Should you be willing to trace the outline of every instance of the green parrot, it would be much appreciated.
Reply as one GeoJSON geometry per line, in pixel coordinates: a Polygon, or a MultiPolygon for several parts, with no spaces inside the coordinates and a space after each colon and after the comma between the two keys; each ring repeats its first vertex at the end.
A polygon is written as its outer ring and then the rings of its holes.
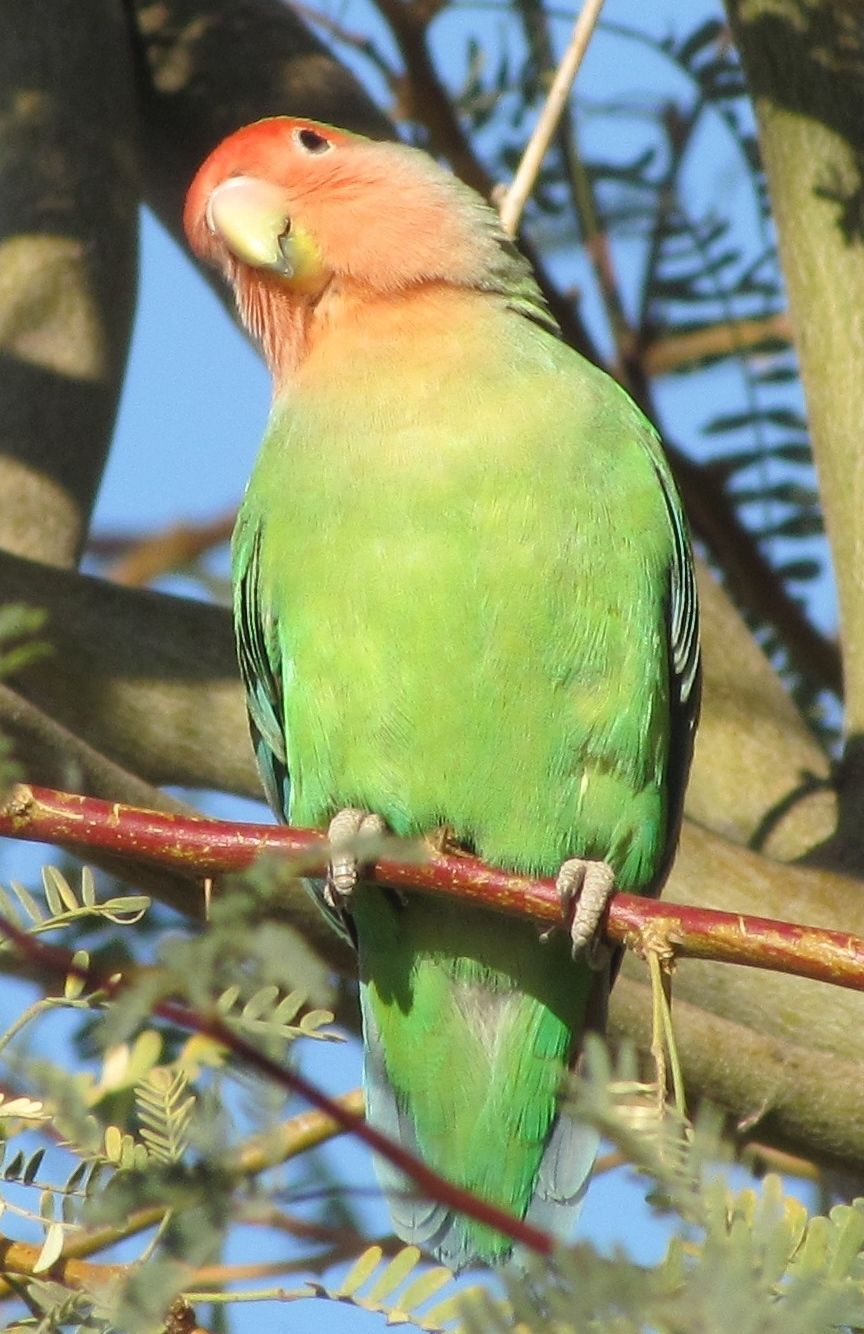
{"type": "MultiPolygon", "coordinates": [[[[237,641],[258,763],[271,806],[291,824],[329,829],[336,852],[320,901],[358,947],[367,1112],[372,1123],[478,1197],[566,1237],[591,1173],[597,1135],[560,1108],[565,1073],[578,1063],[585,1026],[601,1025],[615,959],[590,944],[612,886],[631,892],[658,893],[674,853],[699,701],[698,620],[691,550],[680,501],[655,432],[620,386],[565,345],[523,259],[485,202],[424,153],[305,120],[274,117],[238,130],[213,151],[190,186],[184,221],[192,250],[222,272],[273,373],[274,395],[267,431],[239,516],[232,547],[237,641]],[[380,828],[474,853],[493,865],[536,876],[558,875],[563,929],[546,937],[528,920],[357,883],[351,840],[360,831],[380,828]]],[[[416,1192],[405,1178],[379,1162],[396,1232],[453,1266],[506,1260],[512,1243],[500,1233],[416,1192]]]]}

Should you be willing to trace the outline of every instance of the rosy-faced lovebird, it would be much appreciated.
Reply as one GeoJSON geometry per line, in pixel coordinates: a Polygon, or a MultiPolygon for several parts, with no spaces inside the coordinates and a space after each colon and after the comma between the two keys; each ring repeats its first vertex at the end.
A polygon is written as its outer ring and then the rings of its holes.
{"type": "MultiPolygon", "coordinates": [[[[525,261],[502,231],[494,209],[423,152],[300,119],[273,118],[240,129],[212,152],[190,188],[184,221],[192,250],[224,275],[273,375],[274,395],[266,436],[239,514],[233,545],[236,633],[254,744],[269,801],[280,818],[329,831],[337,852],[318,896],[358,949],[368,1118],[378,1127],[475,1195],[565,1237],[586,1186],[596,1151],[596,1134],[560,1109],[566,1071],[577,1066],[585,1026],[601,1026],[614,958],[591,940],[612,886],[650,895],[662,885],[676,842],[699,695],[697,613],[691,553],[680,502],[655,431],[620,386],[564,344],[525,261]],[[353,835],[372,828],[424,839],[517,872],[559,877],[563,927],[545,936],[532,922],[413,893],[399,894],[356,881],[353,835]]],[[[378,1164],[397,1233],[453,1265],[506,1259],[511,1244],[503,1235],[419,1194],[387,1164],[378,1164]]]]}

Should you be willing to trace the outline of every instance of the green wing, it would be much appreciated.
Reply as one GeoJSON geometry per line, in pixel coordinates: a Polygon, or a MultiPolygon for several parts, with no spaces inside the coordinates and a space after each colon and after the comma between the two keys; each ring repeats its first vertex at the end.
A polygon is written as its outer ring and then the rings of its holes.
{"type": "Polygon", "coordinates": [[[690,538],[680,499],[659,441],[652,430],[652,456],[666,506],[673,542],[669,573],[667,621],[669,640],[670,689],[669,696],[670,723],[667,768],[668,811],[665,849],[656,883],[658,889],[662,887],[675,853],[701,700],[701,658],[699,628],[698,597],[690,538]]]}
{"type": "MultiPolygon", "coordinates": [[[[271,598],[262,595],[260,570],[261,524],[241,508],[232,542],[235,635],[241,676],[245,689],[249,727],[257,764],[268,803],[276,816],[289,823],[291,788],[283,707],[283,657],[277,616],[271,598]]],[[[305,880],[306,885],[333,926],[352,945],[356,943],[345,916],[332,909],[322,896],[322,881],[305,880]]]]}
{"type": "Polygon", "coordinates": [[[245,688],[250,730],[255,754],[268,802],[275,813],[284,820],[288,820],[290,784],[282,709],[282,656],[279,643],[278,626],[272,605],[260,597],[260,561],[261,527],[241,511],[232,542],[235,632],[241,677],[245,688]]]}

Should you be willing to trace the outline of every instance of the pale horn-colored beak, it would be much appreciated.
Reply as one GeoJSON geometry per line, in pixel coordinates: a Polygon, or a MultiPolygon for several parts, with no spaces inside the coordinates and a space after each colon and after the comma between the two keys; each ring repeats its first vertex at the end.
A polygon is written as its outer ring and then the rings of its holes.
{"type": "Polygon", "coordinates": [[[206,223],[211,232],[220,237],[230,252],[239,260],[255,268],[269,270],[288,278],[294,276],[294,266],[290,260],[290,219],[287,215],[283,191],[276,185],[252,176],[238,176],[230,178],[214,189],[206,204],[206,223]]]}

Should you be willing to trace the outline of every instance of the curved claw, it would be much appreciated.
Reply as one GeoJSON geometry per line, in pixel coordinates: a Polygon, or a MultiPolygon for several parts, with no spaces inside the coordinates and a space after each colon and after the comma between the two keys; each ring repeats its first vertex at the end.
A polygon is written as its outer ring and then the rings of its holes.
{"type": "Polygon", "coordinates": [[[602,938],[599,928],[608,903],[615,890],[614,873],[609,863],[576,858],[563,862],[555,882],[568,922],[573,958],[584,957],[591,968],[599,971],[606,967],[613,951],[602,938]]]}
{"type": "Polygon", "coordinates": [[[380,815],[355,808],[345,808],[335,815],[328,826],[328,838],[331,848],[331,857],[324,887],[324,897],[329,907],[338,912],[343,911],[357,884],[360,863],[354,850],[358,839],[368,835],[379,837],[387,833],[387,826],[380,815]]]}

